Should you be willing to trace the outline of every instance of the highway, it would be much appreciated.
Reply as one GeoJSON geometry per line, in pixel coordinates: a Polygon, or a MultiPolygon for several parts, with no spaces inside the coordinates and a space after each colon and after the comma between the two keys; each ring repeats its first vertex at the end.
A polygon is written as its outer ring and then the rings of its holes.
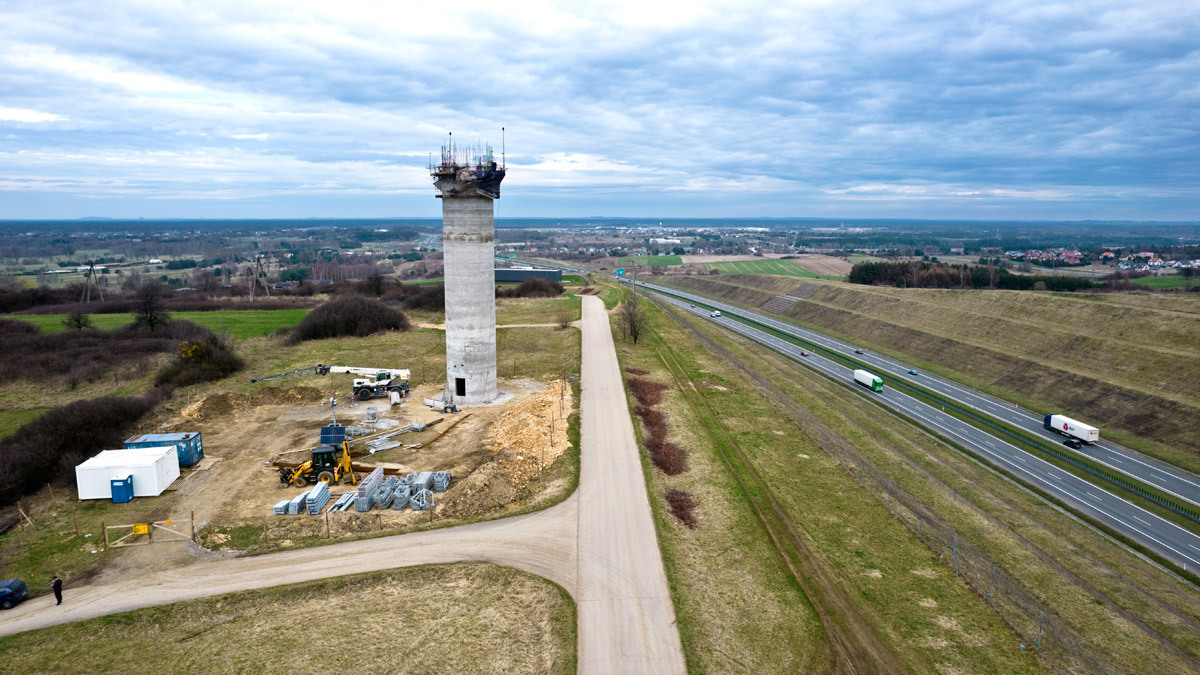
{"type": "MultiPolygon", "coordinates": [[[[1193,570],[1200,568],[1200,536],[998,438],[988,434],[955,417],[886,385],[882,392],[876,393],[863,388],[863,395],[871,398],[966,448],[1028,484],[1056,497],[1061,501],[1177,564],[1193,570]]],[[[794,360],[855,387],[851,369],[767,332],[747,325],[729,317],[710,319],[726,328],[788,356],[794,360]]],[[[646,289],[688,296],[697,302],[758,319],[770,319],[714,300],[648,284],[638,284],[646,289]]],[[[666,300],[689,312],[708,317],[708,310],[670,296],[662,296],[666,300]]],[[[787,325],[788,333],[799,330],[787,325]]]]}
{"type": "MultiPolygon", "coordinates": [[[[873,353],[854,354],[856,347],[769,316],[702,296],[670,288],[639,282],[639,286],[681,296],[703,304],[753,320],[785,333],[842,354],[869,365],[875,374],[905,380],[1039,437],[1050,444],[1061,444],[1065,437],[1045,429],[1042,417],[945,379],[923,373],[913,377],[908,371],[914,367],[873,353]]],[[[1092,461],[1133,478],[1193,505],[1200,506],[1200,477],[1101,439],[1100,443],[1084,446],[1079,452],[1092,461]]]]}

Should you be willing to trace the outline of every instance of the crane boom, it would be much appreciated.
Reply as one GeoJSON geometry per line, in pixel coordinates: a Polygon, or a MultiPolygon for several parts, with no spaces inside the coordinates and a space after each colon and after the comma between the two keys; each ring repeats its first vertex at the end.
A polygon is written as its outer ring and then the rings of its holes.
{"type": "Polygon", "coordinates": [[[317,366],[298,369],[277,374],[251,379],[251,383],[279,380],[318,375],[324,375],[330,373],[330,368],[326,366],[318,364],[317,366]]]}
{"type": "Polygon", "coordinates": [[[343,366],[319,365],[251,379],[252,383],[321,375],[322,376],[332,373],[345,373],[360,376],[353,381],[352,395],[361,401],[382,396],[391,397],[394,405],[399,398],[406,397],[409,391],[409,382],[411,371],[407,369],[374,368],[343,366]]]}

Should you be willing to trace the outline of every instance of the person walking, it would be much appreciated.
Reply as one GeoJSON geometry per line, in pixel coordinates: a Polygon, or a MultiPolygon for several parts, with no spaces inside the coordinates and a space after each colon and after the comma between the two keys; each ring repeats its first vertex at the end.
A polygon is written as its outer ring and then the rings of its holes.
{"type": "Polygon", "coordinates": [[[52,589],[58,605],[62,605],[62,581],[56,574],[53,578],[52,589]]]}

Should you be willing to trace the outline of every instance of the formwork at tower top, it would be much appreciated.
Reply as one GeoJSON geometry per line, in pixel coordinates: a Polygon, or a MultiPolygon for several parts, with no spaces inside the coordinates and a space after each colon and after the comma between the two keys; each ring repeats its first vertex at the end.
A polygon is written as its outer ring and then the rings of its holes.
{"type": "Polygon", "coordinates": [[[445,279],[447,379],[442,401],[465,405],[484,404],[497,400],[494,271],[494,230],[493,201],[499,198],[501,182],[505,176],[505,167],[497,164],[490,145],[460,146],[451,141],[442,147],[439,162],[429,167],[443,205],[444,273],[445,279]]]}

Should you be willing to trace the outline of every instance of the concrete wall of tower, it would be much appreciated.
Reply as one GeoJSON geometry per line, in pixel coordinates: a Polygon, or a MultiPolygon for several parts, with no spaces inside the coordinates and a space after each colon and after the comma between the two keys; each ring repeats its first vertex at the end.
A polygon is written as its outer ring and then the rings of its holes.
{"type": "Polygon", "coordinates": [[[480,196],[446,196],[442,200],[446,310],[447,393],[459,404],[488,403],[497,397],[497,382],[494,274],[494,220],[492,199],[480,196]],[[459,377],[466,381],[461,389],[459,377]]]}

